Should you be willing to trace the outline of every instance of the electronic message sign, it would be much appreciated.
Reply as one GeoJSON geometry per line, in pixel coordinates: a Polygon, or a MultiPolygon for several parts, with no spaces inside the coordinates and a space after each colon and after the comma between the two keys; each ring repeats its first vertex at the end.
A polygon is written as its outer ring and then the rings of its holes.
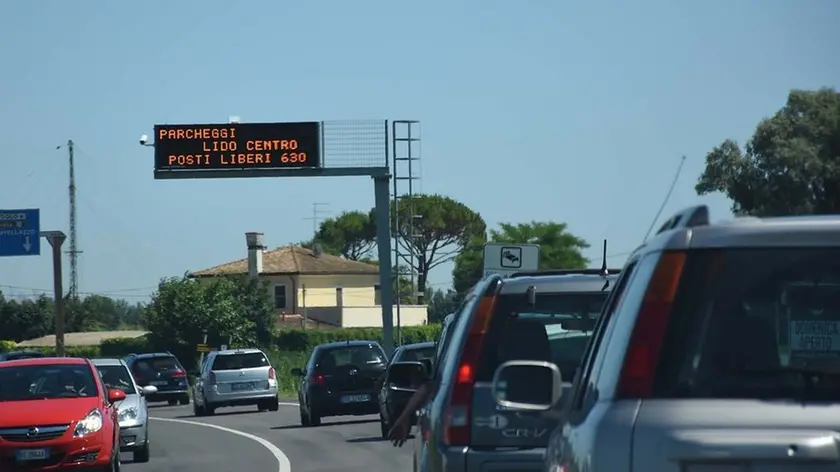
{"type": "Polygon", "coordinates": [[[320,122],[299,122],[295,123],[243,123],[188,125],[154,125],[155,171],[178,170],[245,170],[291,168],[317,168],[321,166],[320,122]]]}

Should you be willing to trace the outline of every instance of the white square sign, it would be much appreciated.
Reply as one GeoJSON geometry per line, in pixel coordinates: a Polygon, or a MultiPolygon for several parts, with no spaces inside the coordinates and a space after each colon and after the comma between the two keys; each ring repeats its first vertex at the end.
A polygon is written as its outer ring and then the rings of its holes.
{"type": "Polygon", "coordinates": [[[515,272],[526,271],[533,271],[539,269],[539,245],[529,244],[488,243],[484,247],[484,276],[495,274],[500,274],[504,279],[515,272]]]}

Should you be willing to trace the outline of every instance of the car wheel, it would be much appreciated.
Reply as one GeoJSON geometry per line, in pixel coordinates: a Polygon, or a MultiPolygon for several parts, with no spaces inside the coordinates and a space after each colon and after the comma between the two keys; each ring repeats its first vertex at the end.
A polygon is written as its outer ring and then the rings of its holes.
{"type": "Polygon", "coordinates": [[[309,426],[310,424],[308,415],[303,411],[303,407],[299,405],[300,422],[302,426],[309,426]]]}
{"type": "Polygon", "coordinates": [[[205,403],[204,407],[204,411],[206,416],[211,416],[215,414],[215,407],[214,407],[209,404],[205,403]]]}
{"type": "Polygon", "coordinates": [[[321,417],[310,409],[309,416],[309,422],[310,426],[312,426],[316,427],[321,425],[321,417]]]}
{"type": "Polygon", "coordinates": [[[179,403],[182,405],[189,405],[190,403],[190,399],[189,395],[186,395],[179,400],[179,403]]]}
{"type": "Polygon", "coordinates": [[[381,434],[384,440],[388,438],[388,434],[390,430],[390,426],[385,419],[382,413],[380,411],[379,417],[380,415],[380,422],[381,434]]]}
{"type": "Polygon", "coordinates": [[[275,398],[269,402],[269,408],[268,406],[269,411],[274,412],[278,411],[279,409],[279,399],[275,398]]]}
{"type": "Polygon", "coordinates": [[[144,463],[149,462],[150,458],[150,445],[148,439],[144,445],[140,448],[134,451],[133,456],[133,462],[138,463],[144,463]]]}
{"type": "Polygon", "coordinates": [[[199,406],[196,402],[193,402],[193,412],[196,417],[205,416],[205,409],[203,406],[199,406]]]}
{"type": "Polygon", "coordinates": [[[168,405],[170,406],[174,406],[178,404],[178,401],[176,400],[168,400],[168,405]]]}
{"type": "Polygon", "coordinates": [[[259,401],[257,405],[258,411],[260,412],[264,412],[268,410],[268,403],[265,401],[259,401]]]}

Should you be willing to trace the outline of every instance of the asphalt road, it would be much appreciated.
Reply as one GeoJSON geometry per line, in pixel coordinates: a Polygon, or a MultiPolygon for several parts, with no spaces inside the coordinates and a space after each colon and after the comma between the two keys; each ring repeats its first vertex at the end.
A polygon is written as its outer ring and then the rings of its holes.
{"type": "Polygon", "coordinates": [[[324,418],[320,427],[300,427],[297,406],[280,405],[280,411],[260,413],[254,408],[222,408],[212,417],[195,418],[191,406],[159,407],[152,405],[149,412],[152,418],[150,425],[152,446],[151,461],[145,464],[132,464],[130,453],[122,454],[123,470],[129,472],[229,472],[233,471],[264,472],[290,472],[283,463],[287,457],[292,472],[344,472],[357,470],[367,472],[392,472],[412,470],[411,443],[397,449],[379,437],[378,416],[324,418]],[[182,423],[184,420],[234,430],[254,437],[244,437],[232,431],[226,431],[206,426],[182,423]],[[271,450],[271,445],[282,451],[280,464],[271,450]],[[261,439],[267,444],[260,444],[256,439],[261,439]]]}

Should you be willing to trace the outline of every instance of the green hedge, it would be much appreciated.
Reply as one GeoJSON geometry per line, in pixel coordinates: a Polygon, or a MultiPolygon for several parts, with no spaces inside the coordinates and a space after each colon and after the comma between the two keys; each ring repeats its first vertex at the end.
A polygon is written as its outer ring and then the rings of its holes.
{"type": "MultiPolygon", "coordinates": [[[[281,330],[275,335],[273,347],[280,351],[308,352],[316,345],[333,342],[351,340],[372,340],[382,343],[382,328],[346,328],[331,330],[307,330],[293,329],[281,330]]],[[[420,326],[402,327],[403,344],[407,344],[431,341],[436,341],[440,333],[441,326],[437,324],[420,326]]]]}
{"type": "Polygon", "coordinates": [[[15,341],[9,340],[0,340],[0,353],[8,352],[14,350],[17,344],[15,341]]]}

